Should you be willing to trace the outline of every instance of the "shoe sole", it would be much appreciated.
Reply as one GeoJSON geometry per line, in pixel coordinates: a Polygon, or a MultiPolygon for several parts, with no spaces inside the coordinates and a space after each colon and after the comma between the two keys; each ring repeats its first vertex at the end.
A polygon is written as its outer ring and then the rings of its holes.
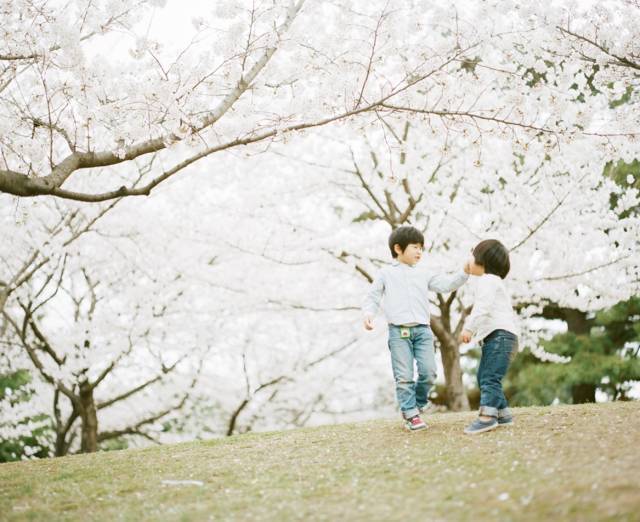
{"type": "Polygon", "coordinates": [[[512,420],[507,422],[502,422],[498,421],[498,425],[501,426],[510,426],[514,424],[514,423],[512,420]]]}
{"type": "Polygon", "coordinates": [[[424,430],[428,428],[428,426],[426,425],[422,427],[416,428],[412,428],[405,425],[405,429],[411,432],[415,432],[424,430]]]}
{"type": "Polygon", "coordinates": [[[471,431],[464,430],[464,433],[468,435],[472,435],[482,433],[495,429],[499,426],[496,422],[496,424],[482,428],[477,430],[471,431]]]}

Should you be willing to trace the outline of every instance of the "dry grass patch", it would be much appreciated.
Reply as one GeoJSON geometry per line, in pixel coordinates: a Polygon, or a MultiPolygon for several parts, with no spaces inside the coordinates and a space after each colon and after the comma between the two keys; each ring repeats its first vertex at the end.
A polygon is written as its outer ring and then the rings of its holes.
{"type": "Polygon", "coordinates": [[[417,517],[424,520],[612,520],[640,520],[640,489],[638,478],[640,463],[640,402],[514,409],[517,424],[477,436],[463,435],[462,430],[475,414],[439,414],[428,417],[429,429],[418,433],[407,433],[397,419],[243,436],[210,441],[0,465],[0,519],[5,520],[338,520],[405,520],[417,517]]]}

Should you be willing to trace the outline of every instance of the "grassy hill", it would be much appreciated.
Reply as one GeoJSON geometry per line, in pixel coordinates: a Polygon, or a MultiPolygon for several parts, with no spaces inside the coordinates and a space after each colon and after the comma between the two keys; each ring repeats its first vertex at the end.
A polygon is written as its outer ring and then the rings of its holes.
{"type": "Polygon", "coordinates": [[[436,414],[428,417],[429,429],[415,434],[405,431],[397,419],[242,436],[210,441],[0,465],[0,520],[136,520],[368,520],[527,520],[640,521],[640,402],[608,404],[515,409],[516,425],[473,437],[462,434],[462,428],[475,414],[436,414]]]}

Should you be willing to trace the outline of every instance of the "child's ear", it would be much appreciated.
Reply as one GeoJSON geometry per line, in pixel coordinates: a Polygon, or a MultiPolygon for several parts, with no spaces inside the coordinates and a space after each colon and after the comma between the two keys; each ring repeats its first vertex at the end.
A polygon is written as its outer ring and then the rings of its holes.
{"type": "Polygon", "coordinates": [[[395,252],[399,255],[403,254],[403,252],[400,245],[396,243],[393,247],[395,252]]]}

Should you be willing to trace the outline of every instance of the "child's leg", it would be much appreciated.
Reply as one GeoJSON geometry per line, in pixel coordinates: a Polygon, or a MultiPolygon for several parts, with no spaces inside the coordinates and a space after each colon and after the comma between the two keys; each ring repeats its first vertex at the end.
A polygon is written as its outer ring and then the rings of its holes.
{"type": "Polygon", "coordinates": [[[421,409],[427,405],[429,393],[435,383],[437,375],[437,369],[434,352],[433,338],[433,334],[430,328],[426,326],[411,327],[414,356],[416,361],[418,375],[415,388],[416,406],[421,409]]]}
{"type": "Polygon", "coordinates": [[[478,389],[482,391],[482,386],[484,370],[484,367],[486,363],[486,357],[484,356],[484,352],[481,347],[481,356],[480,361],[477,372],[477,379],[478,389]]]}
{"type": "Polygon", "coordinates": [[[399,327],[389,325],[389,337],[388,344],[390,352],[393,374],[395,382],[397,400],[404,418],[411,418],[419,413],[416,405],[415,386],[414,380],[413,353],[411,338],[402,338],[399,327]]]}
{"type": "MultiPolygon", "coordinates": [[[[508,402],[505,396],[502,387],[501,389],[502,394],[500,403],[498,407],[499,411],[499,417],[511,417],[511,413],[508,408],[508,402]]],[[[510,362],[518,350],[518,343],[517,338],[513,335],[510,356],[510,362]]],[[[511,339],[507,337],[506,341],[509,341],[511,339]]]]}
{"type": "Polygon", "coordinates": [[[480,415],[491,417],[498,417],[498,410],[506,408],[507,404],[502,387],[502,381],[507,371],[516,337],[509,332],[497,331],[490,335],[485,341],[482,348],[481,367],[478,377],[481,392],[480,409],[480,415]]]}

